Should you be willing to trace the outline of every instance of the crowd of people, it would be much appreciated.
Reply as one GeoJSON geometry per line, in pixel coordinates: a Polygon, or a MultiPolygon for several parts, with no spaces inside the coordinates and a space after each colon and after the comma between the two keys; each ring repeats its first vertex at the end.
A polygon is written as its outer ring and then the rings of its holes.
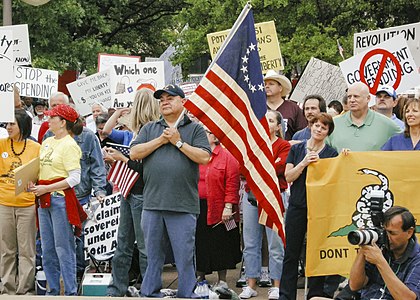
{"type": "MultiPolygon", "coordinates": [[[[218,279],[212,287],[228,289],[227,272],[243,260],[246,283],[238,297],[247,299],[258,296],[257,286],[267,277],[268,299],[296,299],[299,264],[307,230],[307,201],[306,188],[307,166],[321,159],[335,157],[342,152],[346,155],[353,151],[387,151],[420,150],[420,100],[397,95],[391,86],[379,86],[375,99],[371,99],[368,86],[360,82],[350,85],[343,100],[325,101],[322,95],[306,95],[301,106],[287,98],[293,88],[289,78],[270,70],[264,78],[267,101],[267,119],[277,175],[285,213],[286,246],[274,231],[258,223],[258,202],[241,174],[238,162],[220,143],[217,137],[184,109],[185,93],[178,85],[168,85],[158,90],[144,88],[137,91],[131,108],[106,109],[99,103],[92,106],[92,115],[85,119],[79,114],[67,95],[60,92],[54,93],[49,100],[21,98],[15,88],[15,121],[4,124],[0,146],[3,162],[0,166],[0,238],[2,294],[34,294],[36,243],[40,238],[42,251],[42,266],[48,283],[47,295],[77,295],[79,285],[87,266],[82,228],[87,217],[84,209],[94,197],[101,202],[107,196],[119,191],[119,187],[106,179],[112,165],[119,161],[140,174],[121,201],[117,245],[112,260],[112,279],[107,289],[107,295],[113,297],[126,296],[129,286],[129,272],[133,261],[137,261],[141,280],[140,295],[146,297],[166,297],[162,287],[162,269],[170,250],[178,272],[178,284],[175,296],[181,298],[197,298],[197,284],[208,284],[205,276],[217,271],[218,279]],[[39,177],[37,182],[31,182],[23,193],[15,195],[14,170],[39,157],[39,177]],[[111,147],[110,143],[130,146],[130,157],[111,147]],[[60,277],[65,290],[61,290],[60,277]]],[[[396,207],[385,214],[385,228],[391,245],[383,253],[376,245],[362,246],[351,270],[349,284],[337,299],[359,296],[382,299],[413,299],[420,297],[420,271],[415,271],[420,258],[419,248],[415,236],[415,222],[408,209],[396,207]],[[381,295],[373,291],[381,287],[381,295]]],[[[340,275],[309,277],[307,298],[325,297],[333,298],[341,279],[340,275]]]]}

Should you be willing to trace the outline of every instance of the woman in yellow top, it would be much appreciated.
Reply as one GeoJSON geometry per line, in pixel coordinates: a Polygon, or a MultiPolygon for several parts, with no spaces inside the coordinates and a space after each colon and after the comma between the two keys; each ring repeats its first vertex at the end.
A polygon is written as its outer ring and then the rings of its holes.
{"type": "Polygon", "coordinates": [[[3,285],[3,294],[30,294],[34,292],[35,261],[35,241],[36,235],[35,196],[31,193],[27,192],[23,192],[15,197],[15,182],[14,169],[27,163],[31,160],[39,156],[39,144],[29,139],[32,127],[32,120],[24,110],[15,110],[15,121],[7,123],[7,128],[8,138],[0,139],[0,151],[1,155],[0,172],[0,248],[2,264],[1,273],[1,281],[3,285]],[[16,263],[16,253],[18,257],[19,264],[16,263]]]}
{"type": "Polygon", "coordinates": [[[54,133],[53,137],[48,138],[42,143],[40,151],[40,170],[38,183],[29,189],[39,198],[38,216],[43,256],[42,262],[49,288],[46,295],[60,295],[60,274],[64,282],[64,295],[77,295],[76,270],[76,255],[74,234],[80,234],[82,223],[87,217],[75,195],[73,187],[80,182],[80,166],[81,150],[70,134],[79,135],[83,128],[82,123],[76,111],[67,104],[55,106],[52,110],[45,112],[49,117],[49,129],[54,133]]]}

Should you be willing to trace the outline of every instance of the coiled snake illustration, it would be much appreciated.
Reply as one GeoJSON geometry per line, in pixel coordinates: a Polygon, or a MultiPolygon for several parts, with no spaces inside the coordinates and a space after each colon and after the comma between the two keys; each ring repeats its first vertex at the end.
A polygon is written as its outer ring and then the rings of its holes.
{"type": "Polygon", "coordinates": [[[393,206],[394,202],[394,197],[392,193],[389,189],[389,181],[387,177],[383,174],[375,170],[364,168],[358,170],[360,175],[371,175],[376,176],[380,180],[381,184],[371,184],[366,186],[362,188],[361,192],[361,196],[356,203],[356,210],[352,216],[352,223],[357,226],[357,228],[363,227],[368,228],[374,226],[371,219],[370,208],[371,204],[370,200],[371,190],[380,190],[384,191],[384,195],[383,212],[387,211],[387,210],[393,206]]]}

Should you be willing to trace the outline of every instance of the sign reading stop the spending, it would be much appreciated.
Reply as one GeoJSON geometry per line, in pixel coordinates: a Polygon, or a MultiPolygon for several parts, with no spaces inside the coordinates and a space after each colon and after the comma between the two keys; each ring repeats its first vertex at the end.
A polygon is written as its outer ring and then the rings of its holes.
{"type": "Polygon", "coordinates": [[[393,86],[397,93],[401,93],[417,85],[420,81],[420,75],[417,71],[417,68],[410,50],[404,37],[399,35],[380,44],[368,50],[354,56],[340,63],[340,68],[348,86],[356,82],[365,82],[369,87],[371,94],[375,95],[379,86],[384,85],[393,86]]]}

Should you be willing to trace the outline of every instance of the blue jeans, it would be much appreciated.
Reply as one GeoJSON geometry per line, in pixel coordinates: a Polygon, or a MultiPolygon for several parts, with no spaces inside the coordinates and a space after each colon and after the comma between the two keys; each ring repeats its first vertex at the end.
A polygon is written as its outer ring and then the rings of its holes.
{"type": "Polygon", "coordinates": [[[146,273],[141,288],[141,295],[145,297],[163,297],[159,290],[162,288],[162,270],[165,259],[165,247],[169,241],[172,247],[178,274],[178,287],[177,298],[192,298],[196,281],[194,261],[195,239],[196,222],[197,216],[194,214],[165,211],[144,210],[142,218],[142,227],[144,232],[148,262],[146,273]]]}
{"type": "Polygon", "coordinates": [[[107,291],[108,295],[123,297],[127,291],[129,283],[129,272],[131,265],[135,241],[137,241],[137,246],[139,253],[140,271],[142,276],[144,277],[147,265],[147,259],[143,233],[141,225],[143,206],[143,195],[137,194],[129,194],[127,199],[121,199],[120,210],[120,216],[118,229],[117,246],[112,262],[112,280],[107,291]]]}
{"type": "Polygon", "coordinates": [[[273,231],[269,228],[258,223],[258,208],[254,206],[246,199],[243,202],[243,230],[244,248],[243,252],[245,267],[246,278],[259,278],[261,269],[261,250],[263,231],[265,227],[268,242],[269,262],[269,271],[271,279],[276,280],[280,280],[282,272],[284,252],[283,242],[276,232],[273,231]]]}
{"type": "Polygon", "coordinates": [[[77,295],[76,270],[76,259],[75,240],[73,230],[68,220],[65,201],[64,197],[60,196],[51,196],[51,206],[48,208],[38,208],[39,223],[43,256],[43,267],[49,287],[46,295],[60,295],[60,272],[63,278],[65,291],[65,295],[77,295]]]}

